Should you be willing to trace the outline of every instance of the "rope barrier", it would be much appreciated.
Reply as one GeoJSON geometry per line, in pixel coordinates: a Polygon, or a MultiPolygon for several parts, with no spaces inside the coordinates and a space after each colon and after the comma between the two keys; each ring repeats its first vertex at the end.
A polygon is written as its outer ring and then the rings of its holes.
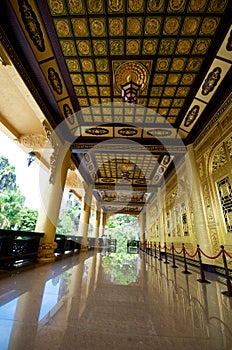
{"type": "Polygon", "coordinates": [[[182,244],[182,248],[184,259],[184,270],[181,272],[187,274],[191,274],[191,272],[189,272],[187,268],[186,254],[186,250],[183,242],[182,244]]]}
{"type": "Polygon", "coordinates": [[[159,241],[159,259],[157,260],[162,261],[161,254],[161,246],[159,241]]]}
{"type": "Polygon", "coordinates": [[[226,256],[225,252],[224,247],[225,246],[221,245],[222,255],[224,266],[226,279],[227,287],[227,291],[224,291],[221,293],[227,296],[232,297],[232,287],[229,274],[227,263],[226,256]]]}
{"type": "MultiPolygon", "coordinates": [[[[197,247],[194,253],[192,254],[187,251],[183,242],[182,244],[182,248],[180,251],[176,250],[173,242],[169,249],[165,241],[163,248],[159,242],[158,246],[155,241],[153,245],[154,247],[154,258],[158,258],[156,251],[157,247],[159,251],[159,258],[158,260],[162,261],[161,254],[161,249],[164,249],[165,259],[164,263],[169,264],[167,257],[167,250],[172,252],[172,263],[171,267],[178,268],[175,263],[175,253],[179,255],[183,253],[184,267],[183,273],[188,274],[192,274],[188,270],[187,264],[186,255],[191,258],[193,258],[198,255],[199,264],[200,268],[200,272],[201,278],[197,280],[202,283],[211,283],[205,279],[204,269],[202,261],[201,254],[209,259],[217,259],[221,255],[222,255],[227,287],[227,291],[224,291],[221,293],[227,296],[232,297],[232,288],[231,279],[228,268],[226,256],[232,259],[232,255],[224,249],[222,244],[219,251],[215,256],[210,256],[203,252],[197,243],[197,247]]],[[[152,242],[148,243],[148,247],[151,246],[151,252],[152,250],[152,242]]],[[[146,242],[140,244],[147,246],[146,242]]],[[[143,250],[149,254],[147,249],[143,250]]]]}
{"type": "Polygon", "coordinates": [[[172,253],[172,257],[173,263],[171,267],[174,268],[178,268],[178,266],[176,266],[175,261],[175,256],[174,251],[175,253],[174,244],[173,242],[171,246],[172,253]]]}
{"type": "Polygon", "coordinates": [[[197,280],[201,283],[210,283],[210,282],[206,280],[204,272],[203,267],[201,256],[201,251],[199,247],[199,244],[197,244],[197,250],[200,266],[200,270],[201,278],[197,280]]]}
{"type": "Polygon", "coordinates": [[[163,263],[168,264],[169,264],[168,260],[167,259],[167,249],[166,242],[164,243],[165,255],[165,262],[163,263]]]}

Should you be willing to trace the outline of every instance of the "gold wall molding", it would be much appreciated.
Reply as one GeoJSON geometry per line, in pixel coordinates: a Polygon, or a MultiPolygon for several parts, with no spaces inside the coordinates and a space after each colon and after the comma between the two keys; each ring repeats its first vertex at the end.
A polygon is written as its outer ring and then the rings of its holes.
{"type": "MultiPolygon", "coordinates": [[[[193,144],[194,148],[195,149],[202,141],[205,137],[212,129],[216,124],[218,121],[224,114],[232,105],[232,92],[220,108],[204,129],[196,139],[193,144]]],[[[231,111],[230,112],[231,114],[231,111]]]]}

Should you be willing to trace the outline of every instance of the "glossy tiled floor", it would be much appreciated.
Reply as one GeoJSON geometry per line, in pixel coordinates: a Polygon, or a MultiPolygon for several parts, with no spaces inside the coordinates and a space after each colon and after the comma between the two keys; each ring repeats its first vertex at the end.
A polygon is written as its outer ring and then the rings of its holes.
{"type": "Polygon", "coordinates": [[[226,290],[225,278],[208,273],[206,277],[210,284],[203,284],[198,282],[199,275],[196,270],[190,270],[193,274],[187,275],[182,273],[183,268],[180,264],[178,269],[174,269],[142,252],[138,254],[111,254],[107,256],[92,252],[63,259],[53,264],[47,264],[5,277],[0,277],[0,350],[54,350],[58,349],[99,350],[145,350],[158,349],[215,350],[232,349],[232,298],[223,295],[221,291],[226,290]]]}

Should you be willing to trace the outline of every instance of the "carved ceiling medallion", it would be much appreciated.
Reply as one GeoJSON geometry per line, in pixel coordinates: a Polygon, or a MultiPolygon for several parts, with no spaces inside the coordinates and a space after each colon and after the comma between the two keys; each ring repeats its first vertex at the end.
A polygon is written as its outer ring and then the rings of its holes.
{"type": "Polygon", "coordinates": [[[115,71],[115,85],[117,90],[121,93],[122,88],[120,87],[123,85],[128,82],[132,80],[134,82],[140,85],[141,85],[141,91],[145,89],[146,88],[148,84],[149,76],[148,71],[144,64],[140,62],[136,61],[128,61],[120,64],[115,71]]]}

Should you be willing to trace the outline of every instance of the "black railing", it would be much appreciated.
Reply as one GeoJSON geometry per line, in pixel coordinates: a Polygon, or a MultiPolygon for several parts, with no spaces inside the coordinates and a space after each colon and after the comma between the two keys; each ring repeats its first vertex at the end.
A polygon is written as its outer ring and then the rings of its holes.
{"type": "Polygon", "coordinates": [[[41,238],[45,234],[34,232],[29,232],[10,230],[6,230],[0,229],[0,268],[4,269],[17,267],[25,265],[37,261],[37,257],[39,244],[41,238]]]}
{"type": "Polygon", "coordinates": [[[79,252],[81,248],[81,243],[82,238],[77,236],[67,236],[60,234],[56,234],[55,239],[56,244],[57,242],[57,247],[54,252],[56,256],[60,256],[61,255],[79,252]]]}

